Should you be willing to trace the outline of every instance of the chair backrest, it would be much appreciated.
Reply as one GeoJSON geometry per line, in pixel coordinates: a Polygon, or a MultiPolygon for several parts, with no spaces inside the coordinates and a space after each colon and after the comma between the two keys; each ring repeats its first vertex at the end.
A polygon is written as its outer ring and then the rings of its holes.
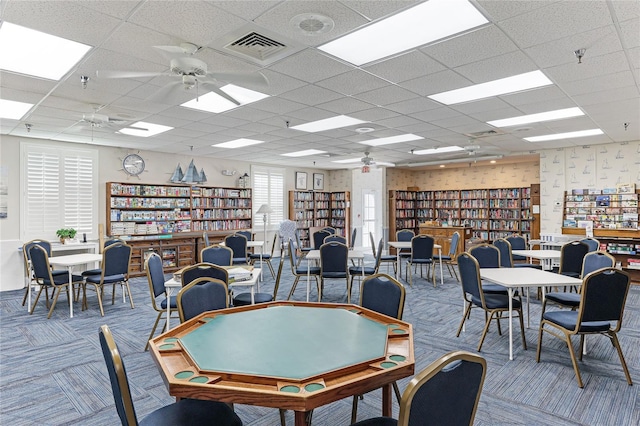
{"type": "Polygon", "coordinates": [[[581,301],[578,310],[577,328],[582,322],[613,321],[618,321],[614,331],[618,331],[621,327],[626,299],[630,285],[630,277],[626,272],[618,270],[614,268],[605,268],[593,272],[583,279],[581,301]]]}
{"type": "Polygon", "coordinates": [[[209,236],[208,238],[208,234],[205,230],[205,232],[203,232],[203,236],[204,246],[207,247],[210,245],[209,236]]]}
{"type": "Polygon", "coordinates": [[[376,252],[376,247],[374,237],[372,232],[370,232],[369,235],[370,243],[372,251],[373,256],[376,257],[377,257],[376,252]]]}
{"type": "Polygon", "coordinates": [[[323,241],[323,244],[329,242],[338,242],[344,244],[346,244],[347,243],[346,238],[338,235],[333,234],[333,235],[326,236],[323,241]]]}
{"type": "Polygon", "coordinates": [[[38,245],[44,248],[48,256],[51,256],[51,244],[49,241],[38,239],[32,240],[24,244],[22,248],[23,257],[26,274],[28,278],[31,274],[29,265],[30,259],[31,261],[30,254],[30,250],[33,245],[38,245]]]}
{"type": "Polygon", "coordinates": [[[38,244],[32,244],[29,250],[29,254],[31,261],[31,265],[35,279],[41,283],[45,282],[55,284],[51,275],[51,270],[49,262],[49,256],[45,248],[38,244]]]}
{"type": "Polygon", "coordinates": [[[184,287],[196,279],[205,277],[218,279],[228,284],[228,271],[220,266],[209,263],[202,262],[183,269],[181,276],[182,287],[184,287]]]}
{"type": "Polygon", "coordinates": [[[463,425],[472,425],[474,420],[486,373],[486,361],[481,356],[464,351],[455,351],[447,354],[438,359],[416,375],[411,381],[405,390],[402,396],[398,421],[398,426],[463,425]]]}
{"type": "Polygon", "coordinates": [[[247,259],[247,239],[244,235],[234,234],[225,237],[225,246],[231,248],[233,252],[233,258],[234,262],[242,261],[242,259],[247,259]]]}
{"type": "Polygon", "coordinates": [[[324,239],[332,234],[325,230],[321,230],[316,232],[312,234],[313,240],[314,248],[318,250],[323,243],[324,243],[324,239]]]}
{"type": "Polygon", "coordinates": [[[288,244],[289,254],[290,264],[291,262],[292,273],[295,275],[296,268],[298,264],[298,260],[296,251],[293,240],[289,240],[288,244]]]}
{"type": "Polygon", "coordinates": [[[355,247],[357,235],[357,228],[353,228],[352,230],[349,247],[351,248],[355,247]]]}
{"type": "Polygon", "coordinates": [[[422,234],[415,236],[411,239],[411,260],[417,259],[424,260],[431,259],[433,258],[433,254],[434,238],[427,235],[422,234]]]}
{"type": "Polygon", "coordinates": [[[337,232],[335,228],[331,227],[323,227],[321,230],[329,233],[333,235],[337,232]]]}
{"type": "Polygon", "coordinates": [[[124,279],[128,278],[129,269],[132,247],[123,242],[117,242],[105,247],[102,254],[103,258],[101,266],[102,278],[109,276],[124,275],[124,279]]]}
{"type": "MultiPolygon", "coordinates": [[[[511,250],[523,250],[527,249],[527,242],[524,236],[515,234],[509,236],[505,238],[511,245],[511,250]]],[[[517,255],[512,255],[512,260],[517,260],[519,261],[526,260],[526,257],[517,255]]]]}
{"type": "Polygon", "coordinates": [[[471,247],[468,251],[468,253],[475,257],[478,263],[480,268],[498,268],[501,266],[500,261],[500,252],[494,245],[488,244],[482,244],[471,247]]]}
{"type": "Polygon", "coordinates": [[[212,245],[205,248],[201,250],[200,257],[200,262],[209,263],[222,266],[228,266],[232,265],[233,261],[233,255],[234,253],[232,249],[228,247],[219,245],[212,245]]]}
{"type": "Polygon", "coordinates": [[[207,277],[201,277],[191,282],[186,286],[181,288],[177,296],[177,304],[181,322],[184,322],[204,312],[221,309],[229,307],[229,296],[227,284],[223,281],[215,278],[207,277]]]}
{"type": "Polygon", "coordinates": [[[572,241],[562,246],[561,251],[559,273],[572,273],[577,276],[581,273],[584,256],[589,252],[589,247],[586,243],[578,241],[572,241]]]}
{"type": "Polygon", "coordinates": [[[456,255],[460,238],[460,234],[456,231],[452,235],[450,243],[449,251],[448,255],[453,259],[456,255]]]}
{"type": "Polygon", "coordinates": [[[384,240],[381,238],[378,244],[377,250],[375,249],[374,248],[375,258],[375,274],[377,274],[379,270],[380,266],[383,249],[384,240]]]}
{"type": "Polygon", "coordinates": [[[493,241],[493,245],[499,250],[500,256],[500,266],[509,268],[513,266],[512,253],[512,249],[510,244],[507,239],[500,238],[493,241]]]}
{"type": "Polygon", "coordinates": [[[406,293],[404,286],[398,281],[392,277],[386,274],[377,274],[367,277],[362,281],[360,293],[360,305],[365,308],[372,310],[397,319],[402,319],[406,293]]]}
{"type": "Polygon", "coordinates": [[[592,272],[599,269],[604,268],[609,268],[615,266],[615,258],[608,253],[599,251],[591,252],[586,254],[583,260],[582,271],[580,276],[583,278],[592,272]]]}
{"type": "Polygon", "coordinates": [[[348,268],[348,254],[349,250],[346,245],[338,242],[330,242],[320,246],[320,254],[321,274],[341,272],[347,272],[348,268]]]}
{"type": "Polygon", "coordinates": [[[282,221],[279,226],[278,236],[279,236],[281,244],[281,248],[289,247],[288,241],[293,240],[297,243],[299,242],[299,236],[297,230],[297,226],[295,221],[286,219],[282,221]]]}
{"type": "Polygon", "coordinates": [[[117,238],[111,238],[109,239],[104,241],[103,246],[103,248],[105,248],[111,245],[118,243],[125,243],[125,241],[121,239],[117,238]]]}
{"type": "Polygon", "coordinates": [[[600,248],[600,243],[597,239],[591,238],[586,238],[579,240],[582,242],[588,245],[589,247],[589,252],[598,251],[600,248]]]}
{"type": "Polygon", "coordinates": [[[247,241],[252,241],[253,237],[253,233],[250,231],[236,231],[235,233],[246,237],[247,241]]]}
{"type": "Polygon", "coordinates": [[[152,253],[145,262],[145,267],[151,295],[152,295],[152,302],[155,308],[155,298],[165,293],[165,280],[162,261],[161,257],[156,253],[152,253]]]}
{"type": "Polygon", "coordinates": [[[468,252],[464,252],[458,255],[457,260],[463,292],[464,295],[469,294],[477,298],[481,299],[483,298],[480,274],[480,266],[477,259],[468,252]]]}
{"type": "Polygon", "coordinates": [[[272,258],[274,256],[276,243],[277,243],[278,235],[276,234],[274,234],[272,241],[271,250],[269,254],[272,258]]]}
{"type": "Polygon", "coordinates": [[[411,241],[411,239],[415,236],[415,232],[411,230],[407,229],[403,229],[396,232],[396,241],[411,241]]]}
{"type": "Polygon", "coordinates": [[[103,356],[105,361],[111,384],[112,392],[114,399],[117,412],[123,426],[134,426],[138,424],[134,406],[132,400],[127,376],[125,366],[111,332],[107,325],[101,325],[99,332],[99,338],[103,356]]]}

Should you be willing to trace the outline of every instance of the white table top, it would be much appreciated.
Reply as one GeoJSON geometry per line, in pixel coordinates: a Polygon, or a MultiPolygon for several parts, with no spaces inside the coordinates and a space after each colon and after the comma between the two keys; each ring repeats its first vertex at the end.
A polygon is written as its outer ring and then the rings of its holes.
{"type": "Polygon", "coordinates": [[[582,280],[580,279],[534,268],[480,268],[480,274],[481,278],[506,287],[526,287],[555,286],[581,285],[582,280]]]}
{"type": "MultiPolygon", "coordinates": [[[[351,259],[361,259],[365,256],[363,251],[359,249],[352,249],[348,250],[348,258],[351,259]]],[[[308,254],[304,257],[309,260],[319,260],[320,258],[320,250],[312,250],[307,253],[308,254]]]]}
{"type": "MultiPolygon", "coordinates": [[[[247,246],[248,248],[257,247],[261,247],[264,245],[264,241],[258,240],[248,240],[247,242],[247,246]]],[[[218,244],[225,247],[225,242],[223,241],[218,244]]]]}
{"type": "Polygon", "coordinates": [[[51,265],[66,266],[66,267],[100,261],[102,260],[102,254],[86,253],[81,253],[79,254],[68,255],[62,256],[54,256],[49,258],[49,262],[51,265]]]}
{"type": "Polygon", "coordinates": [[[512,254],[515,255],[523,256],[541,260],[549,260],[560,259],[561,255],[561,252],[557,250],[512,250],[512,254]]]}
{"type": "MultiPolygon", "coordinates": [[[[253,268],[252,275],[251,279],[242,281],[235,281],[229,284],[228,287],[241,286],[251,286],[255,285],[260,274],[262,268],[253,268]]],[[[171,279],[165,282],[165,288],[178,288],[182,287],[182,283],[173,277],[171,279]]]]}
{"type": "MultiPolygon", "coordinates": [[[[389,241],[388,244],[389,246],[400,249],[404,249],[411,248],[411,241],[389,241]]],[[[441,249],[441,245],[437,244],[434,244],[433,247],[435,249],[441,249]]]]}

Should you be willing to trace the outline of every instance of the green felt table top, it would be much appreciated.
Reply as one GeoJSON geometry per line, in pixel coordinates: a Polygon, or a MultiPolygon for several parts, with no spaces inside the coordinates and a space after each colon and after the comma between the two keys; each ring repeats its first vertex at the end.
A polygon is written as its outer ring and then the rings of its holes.
{"type": "Polygon", "coordinates": [[[217,316],[181,338],[181,343],[202,370],[297,379],[309,377],[382,357],[386,355],[387,325],[379,323],[344,309],[288,306],[275,306],[267,308],[217,316]]]}

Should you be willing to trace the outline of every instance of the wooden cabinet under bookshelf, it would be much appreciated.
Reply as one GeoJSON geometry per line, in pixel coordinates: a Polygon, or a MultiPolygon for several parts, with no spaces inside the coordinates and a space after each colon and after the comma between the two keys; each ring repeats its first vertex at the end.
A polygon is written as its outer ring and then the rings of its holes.
{"type": "Polygon", "coordinates": [[[349,239],[350,233],[350,192],[346,191],[336,192],[302,191],[289,191],[289,219],[296,221],[301,243],[303,247],[311,247],[311,229],[330,226],[336,229],[337,233],[349,239]]]}
{"type": "Polygon", "coordinates": [[[527,187],[514,188],[451,190],[417,191],[391,190],[389,194],[390,211],[390,236],[394,239],[395,231],[402,229],[412,229],[415,233],[420,223],[433,221],[450,226],[467,226],[473,228],[473,237],[491,241],[516,233],[527,235],[531,234],[533,218],[531,211],[531,188],[527,187]]]}

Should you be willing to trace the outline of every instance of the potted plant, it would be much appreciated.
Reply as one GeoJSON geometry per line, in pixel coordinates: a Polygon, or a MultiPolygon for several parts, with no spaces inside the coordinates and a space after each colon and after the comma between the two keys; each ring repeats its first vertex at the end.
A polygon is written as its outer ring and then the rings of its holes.
{"type": "Polygon", "coordinates": [[[60,238],[61,243],[65,244],[66,240],[75,238],[77,232],[75,229],[71,228],[62,228],[56,231],[56,235],[60,238]]]}

